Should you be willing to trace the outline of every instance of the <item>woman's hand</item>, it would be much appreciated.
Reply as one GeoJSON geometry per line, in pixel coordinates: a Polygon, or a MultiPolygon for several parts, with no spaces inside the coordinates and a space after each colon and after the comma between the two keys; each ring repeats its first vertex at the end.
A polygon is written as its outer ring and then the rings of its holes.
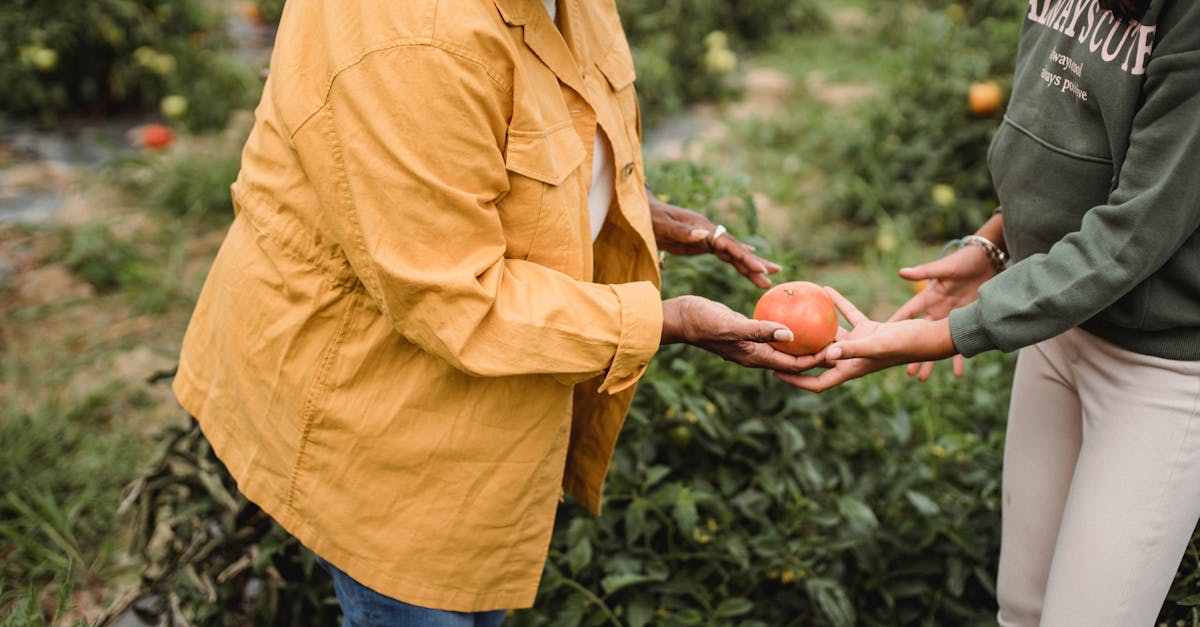
{"type": "Polygon", "coordinates": [[[956,353],[950,334],[948,320],[909,319],[883,323],[872,321],[835,290],[825,288],[852,328],[814,357],[834,365],[818,375],[793,374],[777,372],[776,376],[788,383],[810,391],[821,392],[849,380],[898,364],[943,359],[956,353]]]}
{"type": "Polygon", "coordinates": [[[694,255],[711,253],[733,266],[744,276],[760,288],[768,288],[772,284],[767,275],[779,272],[781,266],[756,256],[752,247],[741,243],[727,232],[717,233],[717,227],[699,213],[665,203],[649,195],[649,201],[655,237],[659,249],[678,255],[694,255]]]}
{"type": "Polygon", "coordinates": [[[775,322],[753,320],[735,312],[725,305],[697,296],[682,296],[663,301],[664,324],[661,344],[686,343],[696,346],[742,366],[769,369],[786,373],[798,373],[823,364],[823,360],[814,355],[797,357],[772,348],[767,342],[785,342],[793,340],[793,334],[785,325],[775,322]]]}
{"type": "MultiPolygon", "coordinates": [[[[966,305],[978,299],[978,287],[995,274],[995,270],[984,251],[976,246],[965,246],[951,254],[935,261],[911,268],[902,268],[899,272],[901,277],[911,281],[927,280],[926,286],[896,311],[887,321],[894,322],[920,316],[933,320],[944,320],[952,310],[966,305]]],[[[920,381],[927,380],[933,369],[935,361],[909,364],[907,371],[909,375],[917,375],[920,381]]],[[[965,358],[956,354],[952,358],[954,376],[962,376],[965,358]]]]}

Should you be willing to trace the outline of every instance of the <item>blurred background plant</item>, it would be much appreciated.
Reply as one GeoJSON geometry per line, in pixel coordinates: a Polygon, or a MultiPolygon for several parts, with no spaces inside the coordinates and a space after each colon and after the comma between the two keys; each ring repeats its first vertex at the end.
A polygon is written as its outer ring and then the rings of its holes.
{"type": "Polygon", "coordinates": [[[713,100],[729,96],[737,90],[738,82],[732,79],[739,71],[738,51],[744,53],[768,47],[779,35],[818,32],[828,24],[823,4],[815,0],[618,0],[618,7],[634,55],[639,98],[645,118],[651,125],[665,116],[680,112],[690,103],[700,100],[713,100]]]}
{"type": "Polygon", "coordinates": [[[79,0],[65,10],[63,4],[41,0],[11,0],[0,14],[0,84],[0,112],[16,118],[29,118],[46,127],[68,116],[98,116],[130,112],[156,112],[194,131],[221,128],[232,111],[251,104],[258,80],[248,67],[230,54],[221,13],[205,0],[79,0]]]}

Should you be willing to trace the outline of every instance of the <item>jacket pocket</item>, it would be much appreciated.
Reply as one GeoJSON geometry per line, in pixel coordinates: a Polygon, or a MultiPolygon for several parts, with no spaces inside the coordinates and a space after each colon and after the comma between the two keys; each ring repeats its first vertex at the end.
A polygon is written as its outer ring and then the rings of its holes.
{"type": "Polygon", "coordinates": [[[565,121],[545,131],[522,131],[509,129],[505,154],[505,165],[508,170],[550,185],[560,185],[583,161],[586,156],[583,146],[570,121],[565,121]]]}
{"type": "Polygon", "coordinates": [[[505,166],[509,173],[509,192],[497,204],[507,243],[506,257],[532,260],[564,271],[573,270],[564,265],[573,253],[569,252],[580,237],[581,209],[580,189],[569,182],[586,158],[584,147],[570,120],[541,131],[523,131],[510,128],[505,149],[505,166]]]}

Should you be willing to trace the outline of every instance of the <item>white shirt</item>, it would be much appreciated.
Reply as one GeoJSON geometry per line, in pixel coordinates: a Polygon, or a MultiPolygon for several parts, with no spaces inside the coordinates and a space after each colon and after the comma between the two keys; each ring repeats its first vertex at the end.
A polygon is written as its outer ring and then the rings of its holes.
{"type": "MultiPolygon", "coordinates": [[[[593,175],[588,197],[589,218],[592,240],[596,239],[606,218],[614,194],[615,174],[614,158],[611,144],[601,128],[597,125],[593,150],[593,175]]],[[[552,21],[556,23],[557,13],[556,0],[541,0],[552,21]]]]}

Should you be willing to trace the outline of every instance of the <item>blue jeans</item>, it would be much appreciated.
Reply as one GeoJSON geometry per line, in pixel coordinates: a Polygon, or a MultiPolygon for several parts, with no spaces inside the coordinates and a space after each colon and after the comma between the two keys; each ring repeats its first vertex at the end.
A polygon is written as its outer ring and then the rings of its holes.
{"type": "Polygon", "coordinates": [[[465,613],[424,608],[408,604],[371,590],[317,555],[316,560],[333,578],[336,593],[343,615],[343,627],[499,627],[508,613],[504,610],[465,613]]]}

